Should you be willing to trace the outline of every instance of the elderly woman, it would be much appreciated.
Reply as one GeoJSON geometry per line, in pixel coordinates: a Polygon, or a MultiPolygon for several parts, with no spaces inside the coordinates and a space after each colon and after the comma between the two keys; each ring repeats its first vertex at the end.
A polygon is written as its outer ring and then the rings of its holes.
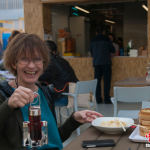
{"type": "Polygon", "coordinates": [[[49,63],[49,50],[45,43],[36,35],[32,34],[20,33],[9,43],[3,57],[4,61],[5,68],[11,72],[16,78],[15,80],[8,82],[2,82],[0,85],[0,149],[6,150],[15,149],[22,149],[23,130],[22,121],[29,121],[28,115],[28,111],[29,103],[34,101],[36,95],[32,92],[37,92],[41,98],[41,120],[45,120],[48,121],[48,131],[49,139],[48,144],[38,149],[57,149],[59,150],[63,148],[62,143],[64,141],[68,138],[74,130],[82,124],[91,122],[98,117],[97,116],[101,117],[102,115],[96,112],[87,110],[75,112],[69,117],[63,125],[58,128],[57,127],[55,120],[54,102],[55,100],[51,94],[51,90],[46,87],[40,86],[42,85],[35,84],[41,74],[46,67],[49,63]]]}

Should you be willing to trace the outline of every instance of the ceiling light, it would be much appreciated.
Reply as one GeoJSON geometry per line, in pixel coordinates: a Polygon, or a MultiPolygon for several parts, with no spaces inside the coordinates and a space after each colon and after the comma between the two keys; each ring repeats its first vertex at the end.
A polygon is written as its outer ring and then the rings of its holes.
{"type": "Polygon", "coordinates": [[[143,8],[147,11],[148,11],[148,8],[144,5],[142,5],[143,8]]]}
{"type": "Polygon", "coordinates": [[[59,14],[52,12],[52,14],[56,15],[60,15],[59,14]]]}
{"type": "Polygon", "coordinates": [[[77,6],[74,7],[86,13],[90,13],[90,12],[77,6]]]}
{"type": "Polygon", "coordinates": [[[115,22],[109,20],[105,20],[105,22],[112,23],[114,24],[115,22]]]}

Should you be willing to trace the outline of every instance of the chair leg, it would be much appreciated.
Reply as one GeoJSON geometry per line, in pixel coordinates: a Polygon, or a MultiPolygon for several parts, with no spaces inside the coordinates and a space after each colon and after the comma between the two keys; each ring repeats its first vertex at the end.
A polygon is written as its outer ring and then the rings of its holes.
{"type": "Polygon", "coordinates": [[[69,114],[69,109],[67,107],[67,114],[69,118],[70,112],[69,114]]]}
{"type": "Polygon", "coordinates": [[[95,103],[95,111],[98,112],[98,108],[96,102],[95,103]]]}
{"type": "Polygon", "coordinates": [[[75,111],[73,106],[72,109],[72,113],[75,111]]]}
{"type": "Polygon", "coordinates": [[[80,133],[80,128],[81,127],[77,128],[77,134],[79,137],[80,133]]]}
{"type": "Polygon", "coordinates": [[[95,92],[93,92],[92,100],[94,100],[93,103],[93,104],[95,107],[95,111],[98,112],[97,102],[96,101],[95,92]]]}
{"type": "MultiPolygon", "coordinates": [[[[77,100],[77,95],[74,99],[74,110],[77,111],[78,111],[77,100]]],[[[80,128],[77,128],[77,134],[79,137],[80,133],[80,128]]]]}
{"type": "Polygon", "coordinates": [[[58,117],[59,119],[58,115],[59,113],[57,109],[59,108],[57,107],[55,107],[56,119],[58,124],[58,117]]]}

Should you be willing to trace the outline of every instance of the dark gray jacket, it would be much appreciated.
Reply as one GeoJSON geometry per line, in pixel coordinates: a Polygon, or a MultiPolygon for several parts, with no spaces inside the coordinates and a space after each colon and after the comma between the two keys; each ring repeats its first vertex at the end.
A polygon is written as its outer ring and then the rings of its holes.
{"type": "Polygon", "coordinates": [[[112,43],[109,38],[108,38],[102,34],[99,34],[98,36],[91,40],[90,47],[90,51],[93,56],[93,66],[96,67],[94,66],[105,65],[109,65],[113,64],[111,62],[111,53],[115,53],[115,49],[112,43]]]}
{"type": "MultiPolygon", "coordinates": [[[[77,78],[73,69],[70,65],[69,62],[60,56],[54,55],[52,55],[50,60],[50,64],[48,66],[41,75],[38,80],[41,81],[45,81],[49,84],[53,84],[54,88],[58,89],[57,90],[57,91],[61,91],[68,94],[69,90],[68,84],[64,90],[65,85],[69,82],[75,82],[75,83],[80,80],[77,79],[77,78]]],[[[55,99],[58,99],[62,97],[62,96],[61,92],[58,92],[56,96],[58,97],[55,99]]]]}

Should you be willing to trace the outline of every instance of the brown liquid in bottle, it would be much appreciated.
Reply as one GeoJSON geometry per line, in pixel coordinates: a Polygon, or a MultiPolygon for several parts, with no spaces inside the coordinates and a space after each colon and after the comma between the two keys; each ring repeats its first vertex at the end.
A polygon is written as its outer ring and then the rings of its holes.
{"type": "Polygon", "coordinates": [[[36,141],[37,143],[37,141],[42,139],[41,126],[41,115],[37,116],[29,116],[30,124],[30,137],[31,139],[36,141]]]}

